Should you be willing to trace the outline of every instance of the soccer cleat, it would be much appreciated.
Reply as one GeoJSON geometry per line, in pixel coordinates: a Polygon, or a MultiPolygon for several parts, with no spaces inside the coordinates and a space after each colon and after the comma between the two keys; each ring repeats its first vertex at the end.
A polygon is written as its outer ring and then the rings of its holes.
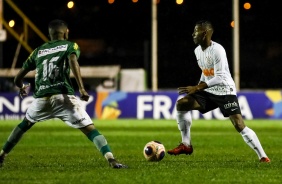
{"type": "Polygon", "coordinates": [[[269,158],[267,157],[262,157],[260,160],[260,162],[270,163],[271,162],[269,158]]]}
{"type": "Polygon", "coordinates": [[[4,159],[5,158],[4,155],[1,155],[0,158],[0,167],[4,166],[3,165],[4,159]]]}
{"type": "Polygon", "coordinates": [[[117,169],[124,168],[128,168],[128,166],[122,164],[117,162],[115,159],[110,158],[109,160],[108,158],[109,165],[113,168],[117,169]]]}
{"type": "Polygon", "coordinates": [[[192,145],[187,146],[182,143],[180,143],[180,145],[175,148],[171,150],[168,150],[167,153],[171,155],[175,155],[184,154],[188,155],[186,154],[191,155],[193,153],[193,149],[192,145]]]}

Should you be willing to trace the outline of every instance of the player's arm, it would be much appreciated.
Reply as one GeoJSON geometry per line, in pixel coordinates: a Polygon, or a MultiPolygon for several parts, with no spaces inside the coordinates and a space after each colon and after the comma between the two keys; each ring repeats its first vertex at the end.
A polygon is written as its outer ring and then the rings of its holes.
{"type": "Polygon", "coordinates": [[[14,79],[14,83],[20,90],[19,94],[22,99],[23,97],[27,96],[27,94],[26,90],[30,85],[31,84],[26,84],[26,86],[23,82],[23,80],[25,76],[30,70],[23,68],[21,68],[17,75],[16,75],[14,79]]]}
{"type": "Polygon", "coordinates": [[[210,87],[218,85],[222,83],[223,82],[223,78],[225,65],[227,63],[227,59],[226,54],[224,50],[225,49],[218,49],[220,50],[216,50],[215,54],[214,65],[214,77],[208,81],[207,82],[208,87],[210,87]]]}
{"type": "Polygon", "coordinates": [[[25,76],[29,71],[28,69],[23,68],[22,67],[16,76],[15,75],[14,81],[15,85],[19,88],[22,88],[24,86],[23,81],[23,80],[25,76]]]}
{"type": "Polygon", "coordinates": [[[223,79],[225,64],[227,64],[225,51],[221,49],[222,50],[218,50],[218,52],[215,52],[214,65],[214,77],[209,80],[205,82],[203,80],[204,76],[203,76],[204,74],[202,73],[200,81],[197,86],[190,86],[186,87],[186,89],[183,88],[179,90],[182,93],[192,94],[198,91],[200,91],[210,87],[218,85],[222,83],[223,79]]]}
{"type": "Polygon", "coordinates": [[[214,64],[214,77],[209,80],[205,82],[203,81],[204,79],[203,72],[200,79],[200,81],[197,86],[192,86],[182,87],[178,88],[178,93],[181,94],[187,93],[188,94],[192,94],[210,87],[221,84],[223,80],[224,70],[226,62],[227,64],[226,58],[226,54],[224,50],[222,49],[215,53],[214,64]]]}
{"type": "Polygon", "coordinates": [[[195,86],[179,87],[178,89],[178,93],[181,94],[187,93],[188,94],[192,94],[202,90],[206,88],[208,88],[208,86],[205,82],[201,81],[200,82],[199,84],[195,86]]]}
{"type": "Polygon", "coordinates": [[[206,82],[204,82],[204,76],[203,72],[202,72],[200,80],[198,84],[198,85],[192,87],[196,87],[194,88],[195,92],[203,90],[207,88],[208,88],[208,86],[206,82]]]}
{"type": "Polygon", "coordinates": [[[203,73],[202,72],[200,80],[198,84],[198,85],[193,86],[181,87],[178,88],[178,93],[181,94],[187,93],[188,94],[192,94],[198,91],[204,90],[204,89],[208,87],[208,85],[203,81],[204,79],[203,73]]]}
{"type": "Polygon", "coordinates": [[[79,88],[79,91],[81,95],[81,100],[88,101],[89,97],[88,93],[85,91],[84,86],[81,75],[80,68],[80,67],[78,63],[76,54],[71,54],[69,57],[69,64],[72,72],[76,80],[77,84],[79,88]]]}

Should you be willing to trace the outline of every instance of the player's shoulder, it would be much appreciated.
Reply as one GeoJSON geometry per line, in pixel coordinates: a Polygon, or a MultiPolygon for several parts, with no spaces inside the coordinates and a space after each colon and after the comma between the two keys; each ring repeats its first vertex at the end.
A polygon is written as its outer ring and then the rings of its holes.
{"type": "Polygon", "coordinates": [[[77,42],[69,40],[62,40],[62,43],[70,45],[78,45],[77,42]]]}
{"type": "Polygon", "coordinates": [[[71,44],[75,44],[76,42],[69,40],[62,40],[65,42],[71,44]]]}
{"type": "Polygon", "coordinates": [[[225,53],[225,49],[222,45],[217,42],[212,41],[211,50],[212,52],[217,53],[225,53]]]}
{"type": "Polygon", "coordinates": [[[75,42],[71,41],[69,41],[70,46],[75,50],[79,50],[80,49],[79,45],[75,42]]]}
{"type": "Polygon", "coordinates": [[[72,46],[73,45],[77,45],[77,43],[73,41],[67,40],[60,40],[60,43],[58,44],[64,45],[68,45],[72,46]]]}
{"type": "Polygon", "coordinates": [[[219,49],[224,49],[224,48],[220,43],[213,41],[212,40],[212,45],[211,43],[212,48],[219,49]]]}
{"type": "Polygon", "coordinates": [[[199,44],[194,50],[194,51],[196,54],[198,50],[201,50],[201,46],[199,44]]]}
{"type": "Polygon", "coordinates": [[[64,46],[69,49],[73,49],[78,50],[79,48],[78,44],[74,41],[66,40],[60,40],[56,42],[55,42],[59,47],[62,46],[64,46]]]}

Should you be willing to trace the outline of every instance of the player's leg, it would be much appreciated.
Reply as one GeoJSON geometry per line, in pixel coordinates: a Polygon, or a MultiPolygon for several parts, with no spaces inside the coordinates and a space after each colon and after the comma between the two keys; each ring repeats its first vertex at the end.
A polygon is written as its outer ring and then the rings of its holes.
{"type": "Polygon", "coordinates": [[[261,162],[270,162],[270,160],[267,156],[263,148],[262,147],[260,142],[256,134],[253,130],[246,126],[245,125],[242,117],[241,114],[234,114],[236,115],[232,115],[229,117],[236,130],[241,134],[243,139],[246,143],[248,145],[255,151],[259,158],[261,162]]]}
{"type": "Polygon", "coordinates": [[[34,124],[35,123],[32,123],[25,118],[24,117],[23,121],[14,128],[11,133],[3,147],[0,153],[0,166],[2,166],[4,159],[8,154],[20,140],[24,133],[31,128],[34,124]]]}
{"type": "Polygon", "coordinates": [[[54,115],[58,118],[65,122],[68,125],[74,128],[80,129],[87,137],[90,141],[94,143],[94,144],[110,164],[111,167],[116,168],[125,168],[126,166],[117,162],[114,157],[108,144],[106,139],[105,138],[95,127],[92,121],[92,120],[84,109],[82,108],[80,100],[78,100],[75,96],[71,95],[58,95],[60,96],[55,96],[50,100],[53,101],[53,105],[56,113],[54,115]]]}
{"type": "Polygon", "coordinates": [[[97,130],[93,124],[91,124],[79,129],[87,136],[87,138],[92,142],[93,142],[96,147],[106,159],[109,163],[111,167],[116,168],[125,168],[128,167],[120,163],[118,163],[114,157],[113,153],[111,151],[110,147],[107,142],[106,138],[97,130]]]}
{"type": "Polygon", "coordinates": [[[28,108],[26,114],[26,116],[20,124],[14,128],[5,144],[4,145],[1,151],[0,156],[0,164],[1,166],[1,161],[2,159],[2,164],[5,157],[13,148],[19,141],[24,133],[28,130],[38,121],[43,121],[52,118],[52,113],[47,111],[47,109],[50,109],[49,102],[49,100],[45,98],[35,98],[28,108]]]}
{"type": "Polygon", "coordinates": [[[182,141],[177,147],[171,150],[168,150],[168,154],[178,155],[181,154],[192,154],[193,150],[193,148],[191,144],[191,135],[190,130],[192,123],[191,110],[200,108],[200,106],[196,100],[192,97],[187,95],[177,101],[176,106],[177,113],[176,114],[176,119],[180,133],[181,133],[182,141]]]}
{"type": "Polygon", "coordinates": [[[190,129],[192,124],[192,120],[191,113],[190,111],[177,111],[176,114],[176,119],[178,126],[179,131],[180,129],[182,139],[182,143],[186,145],[186,146],[191,145],[191,138],[190,129]]]}

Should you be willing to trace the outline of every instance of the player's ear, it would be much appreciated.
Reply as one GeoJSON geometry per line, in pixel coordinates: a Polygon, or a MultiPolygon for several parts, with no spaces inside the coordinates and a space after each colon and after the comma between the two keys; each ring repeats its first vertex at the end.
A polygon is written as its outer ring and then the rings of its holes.
{"type": "Polygon", "coordinates": [[[66,29],[66,32],[64,34],[64,39],[67,40],[68,38],[69,29],[66,29]]]}
{"type": "Polygon", "coordinates": [[[207,37],[208,33],[208,30],[205,30],[203,33],[203,40],[207,37]]]}
{"type": "Polygon", "coordinates": [[[203,35],[202,40],[205,40],[206,36],[206,33],[204,31],[203,35]]]}

